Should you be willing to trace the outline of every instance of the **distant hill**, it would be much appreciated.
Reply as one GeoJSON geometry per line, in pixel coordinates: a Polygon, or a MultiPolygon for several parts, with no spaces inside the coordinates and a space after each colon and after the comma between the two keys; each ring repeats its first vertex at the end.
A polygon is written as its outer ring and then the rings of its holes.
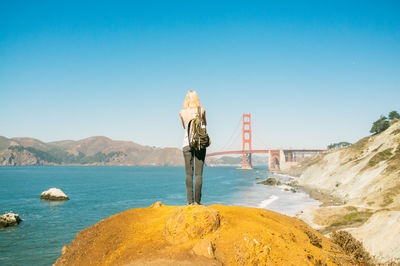
{"type": "Polygon", "coordinates": [[[0,165],[7,166],[36,165],[120,165],[143,166],[147,165],[156,166],[184,166],[182,151],[176,148],[156,148],[145,146],[129,141],[122,141],[112,140],[103,136],[96,136],[76,141],[70,140],[51,142],[46,143],[36,139],[30,138],[8,138],[0,136],[0,165]]]}
{"type": "MultiPolygon", "coordinates": [[[[217,157],[211,156],[213,157],[207,157],[206,160],[207,165],[212,166],[241,166],[242,162],[242,157],[240,156],[232,157],[234,156],[225,156],[217,157]]],[[[252,155],[252,165],[255,166],[266,166],[268,165],[266,156],[262,156],[252,155]]]]}

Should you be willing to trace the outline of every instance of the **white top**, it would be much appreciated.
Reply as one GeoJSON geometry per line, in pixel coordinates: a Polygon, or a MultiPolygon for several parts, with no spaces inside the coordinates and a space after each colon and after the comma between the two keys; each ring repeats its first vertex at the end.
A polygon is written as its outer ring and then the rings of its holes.
{"type": "Polygon", "coordinates": [[[61,190],[57,188],[50,188],[49,190],[45,191],[42,192],[41,195],[42,196],[48,195],[58,197],[63,197],[67,198],[67,195],[61,190]]]}
{"type": "MultiPolygon", "coordinates": [[[[187,109],[183,109],[180,113],[183,119],[184,123],[184,127],[185,133],[182,147],[189,146],[188,133],[187,127],[190,120],[194,119],[198,113],[198,108],[188,108],[187,109]]],[[[201,112],[204,113],[204,108],[201,108],[201,112]]]]}

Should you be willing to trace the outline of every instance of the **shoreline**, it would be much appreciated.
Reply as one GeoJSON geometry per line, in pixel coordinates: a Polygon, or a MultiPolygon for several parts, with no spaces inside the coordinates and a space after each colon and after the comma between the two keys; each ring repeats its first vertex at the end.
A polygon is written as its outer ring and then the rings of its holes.
{"type": "Polygon", "coordinates": [[[261,178],[258,175],[254,184],[254,188],[250,189],[246,194],[245,197],[249,198],[257,196],[258,201],[251,204],[244,205],[239,202],[233,202],[233,204],[241,206],[246,206],[270,210],[292,217],[295,217],[305,209],[314,206],[321,206],[323,203],[321,197],[311,196],[309,192],[296,185],[296,178],[288,175],[283,175],[271,172],[267,172],[266,176],[261,178]],[[279,184],[275,184],[261,183],[269,178],[275,178],[279,180],[279,184]]]}
{"type": "Polygon", "coordinates": [[[274,175],[279,176],[284,176],[288,177],[294,181],[284,184],[295,188],[297,188],[302,191],[306,193],[312,198],[321,202],[321,203],[320,207],[337,206],[344,205],[345,203],[346,202],[341,199],[333,196],[328,193],[321,191],[320,189],[312,188],[308,186],[303,186],[298,184],[297,181],[300,177],[300,175],[291,175],[286,173],[280,172],[270,172],[274,175]]]}
{"type": "MultiPolygon", "coordinates": [[[[379,234],[384,234],[387,239],[392,239],[391,230],[387,230],[383,233],[376,227],[384,223],[396,223],[400,216],[397,212],[389,209],[380,210],[356,205],[348,205],[347,202],[331,195],[317,188],[312,188],[308,186],[304,186],[288,184],[306,193],[312,198],[319,201],[321,204],[315,207],[306,207],[295,216],[326,237],[331,237],[338,232],[344,232],[348,234],[357,241],[360,241],[360,245],[376,264],[381,265],[393,265],[397,265],[400,261],[398,255],[390,254],[386,254],[382,255],[380,249],[376,247],[376,243],[382,240],[379,234]],[[365,238],[366,235],[371,236],[371,241],[365,238]]],[[[292,177],[294,181],[300,177],[292,177]]],[[[392,251],[394,247],[389,247],[392,251]]]]}
{"type": "Polygon", "coordinates": [[[319,207],[338,206],[345,205],[344,201],[327,193],[320,191],[322,190],[312,188],[305,186],[298,186],[298,188],[307,193],[310,197],[319,201],[322,203],[319,207]]]}

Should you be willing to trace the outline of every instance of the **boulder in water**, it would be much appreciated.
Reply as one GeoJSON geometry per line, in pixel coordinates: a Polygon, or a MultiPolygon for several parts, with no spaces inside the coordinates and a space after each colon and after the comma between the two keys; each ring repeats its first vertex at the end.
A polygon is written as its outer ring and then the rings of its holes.
{"type": "Polygon", "coordinates": [[[11,213],[6,213],[0,216],[0,228],[11,226],[13,226],[17,225],[22,221],[24,221],[18,216],[20,215],[16,214],[9,212],[11,213]]]}
{"type": "Polygon", "coordinates": [[[57,188],[50,188],[50,189],[41,193],[40,199],[49,200],[69,200],[68,196],[61,190],[57,188]]]}
{"type": "Polygon", "coordinates": [[[256,184],[261,184],[268,185],[272,186],[281,185],[281,182],[276,178],[272,177],[268,177],[266,180],[259,182],[256,184]]]}

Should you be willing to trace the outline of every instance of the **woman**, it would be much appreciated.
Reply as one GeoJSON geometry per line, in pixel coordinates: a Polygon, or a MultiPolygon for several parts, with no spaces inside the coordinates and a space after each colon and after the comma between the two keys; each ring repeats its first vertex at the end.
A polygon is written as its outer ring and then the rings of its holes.
{"type": "Polygon", "coordinates": [[[206,125],[205,109],[201,108],[199,98],[196,92],[191,90],[187,94],[184,101],[183,106],[184,109],[179,112],[182,123],[185,133],[183,144],[183,152],[185,163],[186,176],[186,180],[187,200],[189,205],[193,205],[193,168],[195,175],[195,194],[194,201],[196,205],[200,205],[201,198],[202,180],[202,176],[205,156],[206,154],[206,149],[196,150],[189,148],[188,131],[187,129],[189,121],[197,116],[199,111],[200,110],[204,125],[206,125]]]}

